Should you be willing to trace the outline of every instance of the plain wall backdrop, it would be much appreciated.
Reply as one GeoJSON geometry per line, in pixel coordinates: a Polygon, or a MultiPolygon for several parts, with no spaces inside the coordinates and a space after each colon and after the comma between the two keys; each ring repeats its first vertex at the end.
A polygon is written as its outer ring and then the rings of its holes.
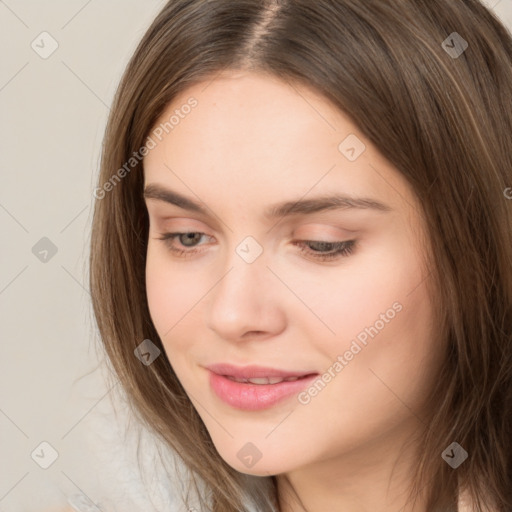
{"type": "MultiPolygon", "coordinates": [[[[3,248],[0,254],[0,304],[2,333],[0,366],[0,512],[40,512],[48,507],[65,504],[64,495],[76,492],[91,493],[91,474],[95,469],[84,442],[86,418],[102,404],[109,392],[98,368],[99,361],[94,348],[96,333],[90,305],[87,263],[92,213],[102,138],[111,102],[125,65],[148,26],[166,2],[161,0],[0,0],[1,67],[0,72],[0,164],[2,183],[0,190],[0,223],[3,236],[3,248]]],[[[486,0],[508,27],[512,30],[512,0],[486,0]]],[[[454,31],[463,32],[465,27],[453,27],[454,31]]]]}

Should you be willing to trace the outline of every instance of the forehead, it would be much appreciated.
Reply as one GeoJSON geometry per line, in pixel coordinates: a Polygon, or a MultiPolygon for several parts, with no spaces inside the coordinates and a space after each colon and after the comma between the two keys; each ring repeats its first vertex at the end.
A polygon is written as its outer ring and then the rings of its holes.
{"type": "Polygon", "coordinates": [[[194,85],[175,97],[155,125],[153,132],[160,127],[160,141],[156,139],[156,146],[144,159],[145,183],[159,182],[185,194],[192,192],[200,198],[217,198],[219,204],[230,204],[252,209],[251,198],[260,197],[258,209],[262,209],[261,198],[270,203],[292,197],[336,192],[354,195],[373,196],[390,205],[406,207],[414,200],[403,178],[378,152],[346,115],[313,90],[265,75],[250,73],[226,73],[209,81],[194,85]],[[347,157],[350,146],[355,147],[357,159],[347,157]]]}

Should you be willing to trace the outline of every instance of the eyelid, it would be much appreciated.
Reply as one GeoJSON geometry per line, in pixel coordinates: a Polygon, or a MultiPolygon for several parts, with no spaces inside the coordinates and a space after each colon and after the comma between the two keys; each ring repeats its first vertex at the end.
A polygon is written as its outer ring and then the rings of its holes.
{"type": "Polygon", "coordinates": [[[204,222],[190,217],[185,217],[166,215],[157,215],[151,216],[150,214],[150,224],[153,223],[153,228],[155,232],[164,233],[174,232],[191,233],[189,232],[203,233],[209,236],[216,230],[204,222]]]}
{"type": "MultiPolygon", "coordinates": [[[[356,237],[356,234],[360,234],[361,230],[352,230],[314,223],[302,224],[287,235],[290,239],[303,241],[333,243],[347,242],[356,237]],[[307,229],[307,233],[302,233],[303,228],[307,229]]],[[[161,234],[178,233],[201,233],[206,237],[212,239],[217,239],[219,238],[212,234],[216,230],[212,229],[204,229],[205,224],[194,219],[178,217],[168,217],[163,220],[172,221],[182,221],[177,223],[179,225],[166,226],[163,222],[161,226],[158,222],[155,226],[155,230],[161,234]],[[194,223],[201,224],[201,226],[196,227],[194,223]]]]}
{"type": "MultiPolygon", "coordinates": [[[[358,240],[356,239],[338,241],[314,240],[303,239],[301,240],[295,240],[291,242],[293,246],[298,246],[300,252],[306,254],[306,258],[314,262],[318,263],[337,262],[353,254],[358,247],[358,240]],[[326,251],[318,251],[310,248],[309,245],[317,243],[332,246],[334,250],[326,251]]],[[[203,232],[197,231],[183,231],[179,232],[165,232],[156,238],[168,246],[168,250],[175,255],[175,257],[184,259],[193,257],[203,253],[206,249],[197,249],[207,244],[200,244],[192,246],[186,246],[182,245],[179,247],[174,246],[173,242],[181,236],[191,234],[198,234],[202,237],[215,238],[203,232]]]]}
{"type": "Polygon", "coordinates": [[[302,229],[303,225],[293,231],[291,235],[292,238],[301,240],[318,241],[333,243],[345,241],[355,238],[361,233],[361,230],[351,230],[339,228],[333,228],[329,226],[325,226],[313,228],[302,229]]]}
{"type": "MultiPolygon", "coordinates": [[[[152,206],[148,208],[149,218],[163,231],[193,231],[206,233],[207,229],[211,231],[221,231],[227,225],[216,215],[205,220],[203,215],[199,213],[188,216],[177,214],[170,214],[168,208],[176,208],[175,206],[165,203],[160,207],[161,202],[155,201],[150,201],[152,206]],[[171,228],[167,228],[164,223],[178,221],[178,225],[171,228]]],[[[319,230],[318,234],[312,235],[321,238],[326,236],[326,230],[332,233],[333,241],[337,241],[351,237],[362,231],[363,226],[360,226],[356,229],[348,229],[345,225],[350,219],[346,220],[343,226],[335,224],[341,223],[340,219],[332,216],[337,212],[330,211],[320,212],[310,214],[315,221],[305,219],[303,215],[295,218],[282,219],[279,230],[286,231],[292,229],[291,236],[303,239],[308,237],[301,234],[296,234],[296,230],[308,229],[319,230]]],[[[227,226],[228,231],[233,231],[227,226]]]]}

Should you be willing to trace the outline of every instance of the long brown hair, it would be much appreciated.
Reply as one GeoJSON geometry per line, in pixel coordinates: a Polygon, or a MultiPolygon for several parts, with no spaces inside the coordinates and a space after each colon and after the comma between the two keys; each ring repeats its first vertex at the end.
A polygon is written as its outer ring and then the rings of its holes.
{"type": "Polygon", "coordinates": [[[410,496],[426,493],[429,511],[456,511],[456,492],[466,488],[477,512],[491,507],[500,512],[512,511],[512,188],[512,59],[512,37],[496,17],[476,0],[170,0],[146,32],[127,67],[116,94],[105,135],[93,222],[90,262],[90,285],[94,310],[105,351],[137,415],[167,445],[177,452],[189,470],[190,481],[204,492],[206,511],[240,512],[251,499],[261,511],[279,510],[275,477],[251,477],[235,471],[219,456],[203,423],[173,371],[150,317],[145,290],[145,266],[149,223],[143,197],[143,160],[137,157],[166,106],[191,85],[212,79],[223,70],[247,70],[260,72],[315,89],[352,119],[359,129],[411,184],[427,221],[433,281],[436,285],[437,324],[447,349],[436,385],[427,399],[430,405],[421,438],[421,455],[410,496]],[[455,440],[470,454],[467,460],[454,471],[440,455],[455,440]],[[163,353],[152,364],[145,367],[133,352],[144,339],[150,339],[163,353]]]}

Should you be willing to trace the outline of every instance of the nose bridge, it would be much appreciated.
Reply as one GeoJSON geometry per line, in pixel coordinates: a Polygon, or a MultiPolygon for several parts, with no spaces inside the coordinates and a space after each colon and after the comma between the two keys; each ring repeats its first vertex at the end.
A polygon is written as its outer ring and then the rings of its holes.
{"type": "Polygon", "coordinates": [[[270,331],[277,328],[282,319],[276,295],[276,282],[267,266],[268,260],[262,246],[251,237],[246,237],[231,253],[225,260],[225,270],[222,277],[212,291],[209,302],[208,321],[209,327],[216,331],[218,335],[224,338],[237,339],[249,331],[270,331]]]}
{"type": "Polygon", "coordinates": [[[218,284],[227,291],[236,292],[243,292],[243,288],[254,283],[264,279],[264,274],[269,272],[267,267],[268,259],[268,252],[264,250],[263,245],[250,235],[245,237],[235,246],[229,248],[229,252],[226,256],[225,265],[230,270],[228,275],[222,280],[227,282],[218,284]]]}
{"type": "MultiPolygon", "coordinates": [[[[261,286],[256,286],[267,280],[264,275],[270,272],[266,265],[266,254],[265,256],[262,249],[259,255],[255,251],[254,244],[249,241],[242,241],[235,249],[227,259],[225,263],[227,269],[217,286],[214,294],[216,301],[235,301],[235,305],[250,302],[253,308],[261,301],[257,298],[262,296],[264,291],[261,286]]],[[[264,289],[269,292],[268,285],[264,289]]]]}

